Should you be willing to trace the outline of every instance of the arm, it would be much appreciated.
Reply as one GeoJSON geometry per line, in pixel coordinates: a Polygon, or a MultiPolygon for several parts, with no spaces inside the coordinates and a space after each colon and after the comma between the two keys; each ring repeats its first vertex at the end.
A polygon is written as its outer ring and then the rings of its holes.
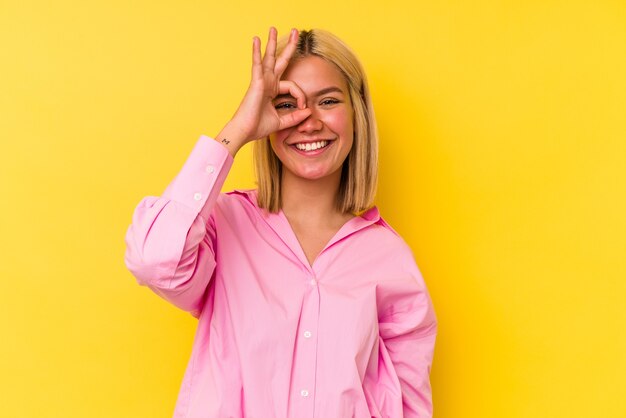
{"type": "Polygon", "coordinates": [[[202,297],[215,268],[214,246],[215,242],[215,229],[211,213],[234,158],[225,147],[212,138],[202,135],[197,142],[182,169],[166,189],[161,197],[147,196],[137,206],[125,237],[126,246],[125,263],[140,285],[147,286],[160,296],[182,309],[198,316],[202,306],[202,297]]]}
{"type": "Polygon", "coordinates": [[[260,40],[254,36],[252,75],[251,83],[236,113],[216,138],[201,136],[177,177],[170,183],[161,197],[149,196],[144,198],[136,208],[125,238],[126,245],[125,264],[136,278],[139,284],[147,286],[160,296],[182,309],[198,317],[202,309],[203,296],[215,269],[216,232],[212,212],[222,186],[237,152],[244,144],[253,140],[266,137],[275,131],[296,125],[309,116],[311,111],[305,108],[306,102],[302,90],[292,82],[279,80],[297,46],[298,32],[293,28],[287,45],[282,53],[275,57],[277,31],[271,27],[265,55],[261,60],[260,40]],[[279,115],[271,100],[280,93],[288,93],[297,98],[299,109],[284,115],[279,115]]]}
{"type": "Polygon", "coordinates": [[[398,376],[402,393],[404,418],[421,418],[432,417],[433,410],[430,380],[430,374],[433,358],[437,327],[437,321],[431,299],[419,269],[411,256],[406,268],[412,280],[399,284],[394,290],[393,295],[389,295],[391,306],[379,320],[379,326],[380,334],[398,376]]]}

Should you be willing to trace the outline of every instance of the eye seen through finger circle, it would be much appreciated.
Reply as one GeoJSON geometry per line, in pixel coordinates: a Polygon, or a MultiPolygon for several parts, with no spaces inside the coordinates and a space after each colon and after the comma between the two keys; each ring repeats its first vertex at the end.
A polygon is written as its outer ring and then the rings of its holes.
{"type": "Polygon", "coordinates": [[[277,109],[294,109],[297,107],[295,103],[293,102],[281,102],[283,103],[276,104],[275,107],[277,109]]]}
{"type": "MultiPolygon", "coordinates": [[[[275,105],[275,108],[279,110],[284,109],[296,109],[298,104],[294,101],[284,101],[286,102],[282,102],[275,105]]],[[[320,105],[328,107],[333,105],[336,104],[340,103],[340,101],[336,99],[332,98],[321,100],[320,105]]]]}

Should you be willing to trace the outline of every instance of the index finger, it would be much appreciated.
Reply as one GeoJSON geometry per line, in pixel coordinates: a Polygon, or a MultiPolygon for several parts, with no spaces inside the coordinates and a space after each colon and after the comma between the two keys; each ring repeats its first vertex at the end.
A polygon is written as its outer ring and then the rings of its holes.
{"type": "Polygon", "coordinates": [[[294,28],[291,31],[288,43],[287,45],[278,58],[275,65],[275,75],[280,76],[284,71],[288,65],[289,61],[295,50],[297,45],[298,39],[298,30],[294,28]]]}
{"type": "Polygon", "coordinates": [[[301,89],[295,82],[288,80],[281,80],[279,83],[279,94],[284,95],[288,94],[295,98],[299,109],[304,109],[306,106],[306,97],[304,93],[301,89]]]}

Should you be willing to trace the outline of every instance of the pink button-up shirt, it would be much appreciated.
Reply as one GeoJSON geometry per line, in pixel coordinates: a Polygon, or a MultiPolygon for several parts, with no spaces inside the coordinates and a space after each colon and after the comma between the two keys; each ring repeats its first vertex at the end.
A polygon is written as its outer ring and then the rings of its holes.
{"type": "Polygon", "coordinates": [[[257,207],[255,190],[237,190],[227,193],[219,193],[234,160],[224,146],[202,134],[177,177],[168,186],[161,197],[147,196],[138,204],[126,234],[125,264],[141,284],[199,319],[190,360],[183,379],[174,414],[176,418],[223,418],[234,417],[269,418],[432,417],[432,398],[429,377],[438,325],[429,293],[409,247],[381,217],[376,206],[346,222],[310,265],[284,213],[269,214],[257,207]]]}

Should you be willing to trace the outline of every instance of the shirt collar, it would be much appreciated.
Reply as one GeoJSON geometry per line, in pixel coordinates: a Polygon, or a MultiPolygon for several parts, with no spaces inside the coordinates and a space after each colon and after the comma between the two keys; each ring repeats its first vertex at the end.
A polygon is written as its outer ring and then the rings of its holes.
{"type": "MultiPolygon", "coordinates": [[[[282,210],[276,213],[271,213],[260,208],[257,203],[257,189],[236,189],[230,194],[235,193],[241,195],[258,210],[261,218],[273,229],[278,236],[291,250],[294,254],[307,268],[311,268],[302,248],[290,224],[282,210]]],[[[358,231],[367,227],[373,224],[379,224],[384,226],[388,226],[385,221],[381,218],[378,208],[374,206],[359,215],[347,221],[337,232],[326,245],[322,251],[324,251],[336,243],[344,239],[358,231]]]]}

